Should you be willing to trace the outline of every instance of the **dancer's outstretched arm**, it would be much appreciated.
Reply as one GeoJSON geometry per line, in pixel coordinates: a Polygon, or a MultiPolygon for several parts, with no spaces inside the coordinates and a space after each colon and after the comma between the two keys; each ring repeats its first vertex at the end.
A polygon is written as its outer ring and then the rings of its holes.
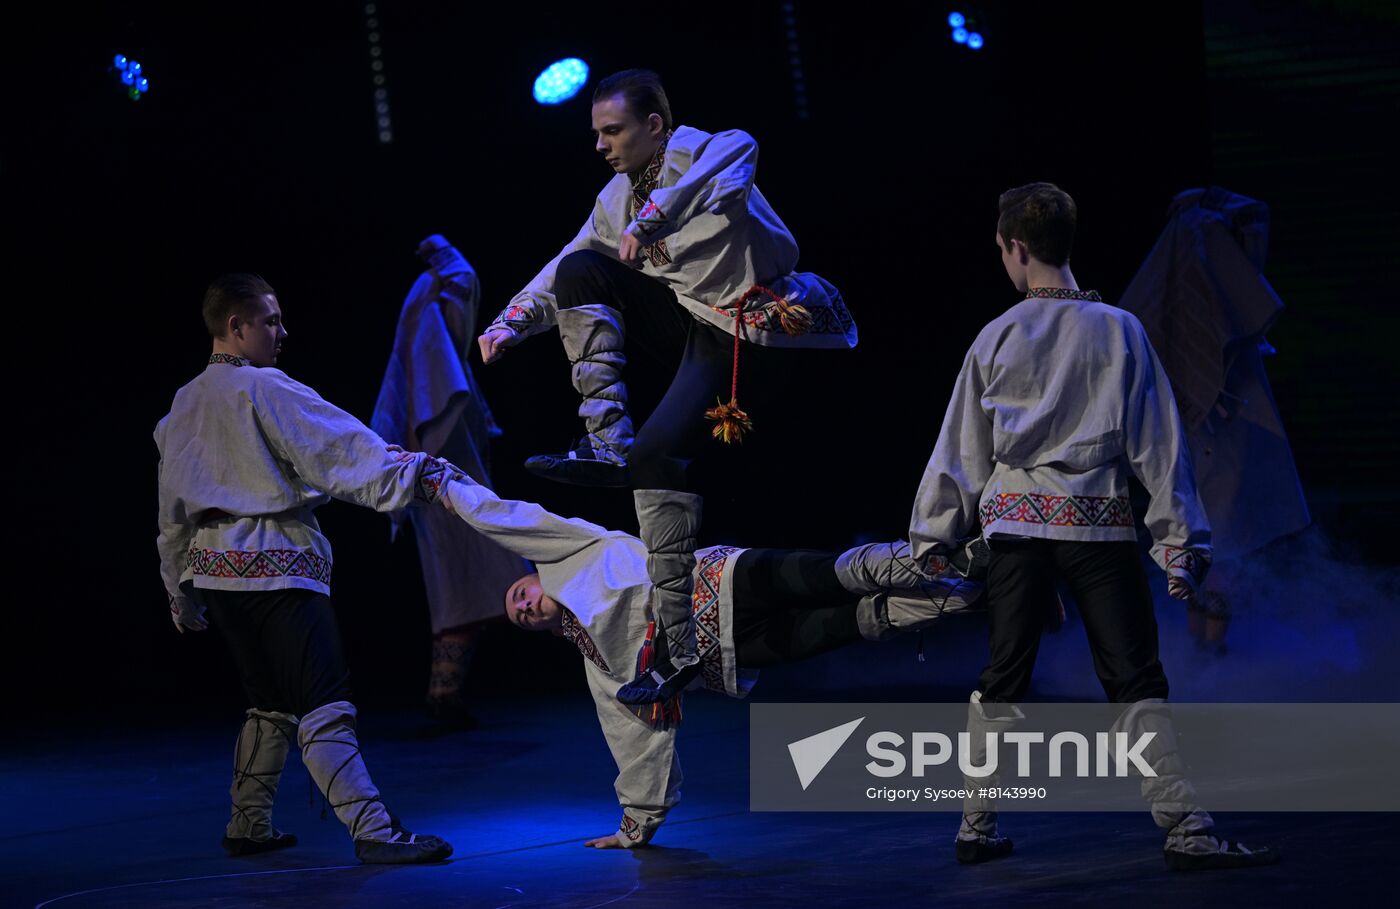
{"type": "Polygon", "coordinates": [[[626,536],[581,519],[561,517],[534,503],[499,498],[493,491],[477,483],[460,471],[452,470],[450,478],[443,480],[438,488],[428,492],[428,498],[444,506],[476,530],[508,550],[537,563],[556,562],[577,554],[590,546],[599,546],[609,537],[626,536]]]}

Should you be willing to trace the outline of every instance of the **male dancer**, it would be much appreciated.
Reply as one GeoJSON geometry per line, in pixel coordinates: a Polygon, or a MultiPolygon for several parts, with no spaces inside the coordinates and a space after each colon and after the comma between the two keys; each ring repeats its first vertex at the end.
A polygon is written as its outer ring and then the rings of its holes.
{"type": "MultiPolygon", "coordinates": [[[[679,692],[663,702],[627,707],[618,701],[617,691],[667,643],[647,617],[652,585],[646,570],[647,552],[640,539],[580,520],[559,517],[534,504],[502,499],[456,470],[430,480],[431,495],[474,529],[537,564],[537,573],[520,578],[507,592],[504,609],[513,623],[524,629],[554,632],[571,640],[585,656],[584,665],[601,726],[619,771],[614,787],[624,813],[617,832],[587,842],[597,848],[645,846],[679,799],[681,773],[674,746],[681,705],[679,692]],[[641,649],[643,666],[634,666],[633,657],[641,649]]],[[[696,552],[693,605],[701,669],[695,684],[735,697],[747,696],[761,667],[797,661],[864,639],[878,640],[929,625],[943,615],[964,611],[977,600],[981,586],[950,572],[930,582],[914,569],[907,543],[867,544],[839,555],[805,551],[712,547],[696,552]]]]}
{"type": "Polygon", "coordinates": [[[275,291],[257,275],[233,274],[217,278],[206,291],[202,313],[214,347],[205,370],[176,393],[170,412],[157,426],[161,571],[177,631],[205,629],[205,611],[226,640],[240,672],[250,708],[236,745],[231,816],[222,845],[234,856],[294,846],[296,838],[272,827],[271,809],[292,737],[296,736],[306,768],[351,835],[358,858],[367,863],[421,863],[447,858],[453,848],[441,838],[410,833],[386,809],[360,755],[347,670],[330,601],[331,549],[312,512],[332,496],[386,512],[412,503],[422,475],[443,470],[424,454],[395,459],[376,434],[273,366],[287,335],[275,291]]]}
{"type": "Polygon", "coordinates": [[[632,487],[656,599],[655,614],[671,645],[671,656],[623,694],[636,702],[662,701],[685,686],[696,672],[696,633],[690,618],[691,574],[703,500],[691,487],[686,470],[712,433],[703,416],[718,420],[712,434],[727,440],[741,435],[750,424],[737,402],[738,358],[766,370],[775,369],[773,347],[848,348],[856,343],[856,328],[836,288],[814,274],[795,272],[798,246],[754,184],[758,145],[740,130],[712,134],[673,123],[668,99],[655,72],[631,69],[605,78],[595,90],[591,114],[597,149],[615,172],[579,233],[498,316],[479,340],[484,362],[493,363],[512,345],[557,323],[579,393],[587,437],[568,455],[532,457],[526,467],[561,482],[632,487]],[[624,319],[631,344],[677,372],[662,401],[634,437],[623,379],[624,319]]]}
{"type": "MultiPolygon", "coordinates": [[[[965,360],[913,509],[910,534],[914,557],[927,570],[939,570],[954,544],[978,522],[991,547],[986,583],[990,618],[990,659],[971,698],[968,729],[975,744],[1022,716],[1013,704],[1027,693],[1045,617],[1056,601],[1056,580],[1064,579],[1079,605],[1101,683],[1110,701],[1133,704],[1125,718],[1159,733],[1147,758],[1158,775],[1141,784],[1156,822],[1167,831],[1166,864],[1179,870],[1272,863],[1278,855],[1219,839],[1183,771],[1164,707],[1169,687],[1158,657],[1157,630],[1150,591],[1137,554],[1127,483],[1131,471],[1152,495],[1144,520],[1155,542],[1151,553],[1168,574],[1170,595],[1189,600],[1206,574],[1211,556],[1209,527],[1194,484],[1187,445],[1168,380],[1138,319],[1079,289],[1069,265],[1077,212],[1073,199],[1053,184],[1035,183],[1002,193],[996,239],[1007,274],[1025,299],[983,328],[965,360]]],[[[1013,844],[999,832],[991,803],[968,802],[957,838],[957,858],[977,863],[1009,854],[1013,844]]]]}

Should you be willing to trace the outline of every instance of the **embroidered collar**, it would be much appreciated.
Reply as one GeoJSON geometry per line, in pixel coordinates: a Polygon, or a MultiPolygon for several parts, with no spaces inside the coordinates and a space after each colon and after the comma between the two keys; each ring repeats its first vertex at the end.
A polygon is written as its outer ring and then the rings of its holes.
{"type": "Polygon", "coordinates": [[[1026,299],[1037,298],[1060,299],[1103,302],[1097,291],[1083,291],[1065,288],[1052,288],[1039,287],[1028,289],[1026,299]]]}
{"type": "MultiPolygon", "coordinates": [[[[651,193],[658,187],[664,163],[666,149],[674,131],[668,131],[647,167],[638,175],[630,175],[632,197],[629,206],[629,221],[640,219],[644,221],[659,215],[664,221],[664,215],[650,200],[651,193]]],[[[643,247],[642,256],[655,267],[670,264],[672,260],[664,238],[643,247]]],[[[643,223],[643,231],[648,233],[655,229],[654,224],[649,228],[643,223]]]]}
{"type": "Polygon", "coordinates": [[[629,175],[633,195],[631,217],[635,218],[637,212],[647,204],[651,192],[657,188],[662,170],[666,150],[673,131],[668,131],[647,167],[639,174],[629,175]]]}
{"type": "Polygon", "coordinates": [[[233,355],[221,353],[212,353],[208,361],[209,364],[221,363],[238,367],[250,366],[251,362],[249,359],[233,355]]]}
{"type": "Polygon", "coordinates": [[[605,672],[611,671],[597,646],[592,640],[581,622],[568,608],[561,605],[561,635],[576,646],[582,654],[605,672]]]}

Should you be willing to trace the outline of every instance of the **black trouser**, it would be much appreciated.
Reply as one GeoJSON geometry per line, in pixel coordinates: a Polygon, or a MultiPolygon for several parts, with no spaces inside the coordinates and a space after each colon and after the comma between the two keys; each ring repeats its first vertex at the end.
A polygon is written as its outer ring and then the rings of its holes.
{"type": "Polygon", "coordinates": [[[835,573],[836,554],[799,550],[749,549],[739,555],[732,566],[733,630],[737,665],[742,668],[758,668],[797,661],[841,647],[861,639],[856,620],[856,598],[841,585],[835,573]]]}
{"type": "MultiPolygon", "coordinates": [[[[711,439],[711,423],[703,414],[718,401],[729,401],[733,366],[734,335],[697,319],[679,303],[674,292],[662,282],[605,254],[585,249],[563,257],[555,269],[555,292],[558,306],[565,309],[587,304],[605,305],[624,313],[627,352],[641,352],[667,370],[679,364],[666,393],[643,425],[639,426],[628,462],[633,488],[690,491],[688,467],[711,439]]],[[[781,353],[745,342],[741,359],[746,400],[759,399],[781,353]]]]}
{"type": "Polygon", "coordinates": [[[299,589],[264,591],[228,591],[201,589],[197,594],[206,607],[212,624],[224,637],[240,673],[245,693],[251,707],[301,716],[328,703],[351,700],[349,674],[330,598],[318,592],[299,589]]]}
{"type": "Polygon", "coordinates": [[[1158,657],[1158,635],[1152,598],[1135,542],[1080,542],[1032,540],[1028,541],[993,541],[987,579],[987,598],[990,621],[990,659],[979,680],[983,702],[1020,701],[1028,690],[1045,620],[1055,607],[1057,579],[1065,581],[1077,604],[1087,632],[1096,672],[1109,701],[1126,703],[1151,698],[1167,698],[1169,685],[1158,657]]]}

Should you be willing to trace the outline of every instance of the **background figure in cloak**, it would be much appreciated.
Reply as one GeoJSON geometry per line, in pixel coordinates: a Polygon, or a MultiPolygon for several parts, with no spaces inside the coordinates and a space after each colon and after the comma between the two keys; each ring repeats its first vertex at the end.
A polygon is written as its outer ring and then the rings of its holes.
{"type": "Polygon", "coordinates": [[[1284,306],[1262,272],[1267,249],[1269,213],[1266,204],[1216,187],[1180,192],[1169,209],[1169,223],[1120,301],[1120,306],[1139,317],[1171,381],[1193,458],[1198,488],[1211,526],[1215,555],[1213,570],[1189,614],[1193,637],[1222,653],[1231,600],[1244,595],[1240,560],[1273,540],[1307,527],[1310,518],[1287,438],[1264,370],[1263,357],[1275,352],[1264,337],[1284,306]]]}
{"type": "MultiPolygon", "coordinates": [[[[501,434],[467,362],[467,346],[475,336],[480,284],[472,267],[441,235],[429,236],[417,250],[430,269],[419,276],[403,305],[391,355],[370,425],[387,441],[449,459],[481,484],[489,487],[488,448],[490,439],[501,434]]],[[[433,636],[427,706],[431,716],[458,726],[475,725],[466,705],[465,680],[482,621],[499,617],[503,592],[522,573],[523,561],[438,509],[410,509],[406,516],[413,526],[423,573],[433,636]]],[[[406,514],[391,515],[396,535],[406,514]]]]}

